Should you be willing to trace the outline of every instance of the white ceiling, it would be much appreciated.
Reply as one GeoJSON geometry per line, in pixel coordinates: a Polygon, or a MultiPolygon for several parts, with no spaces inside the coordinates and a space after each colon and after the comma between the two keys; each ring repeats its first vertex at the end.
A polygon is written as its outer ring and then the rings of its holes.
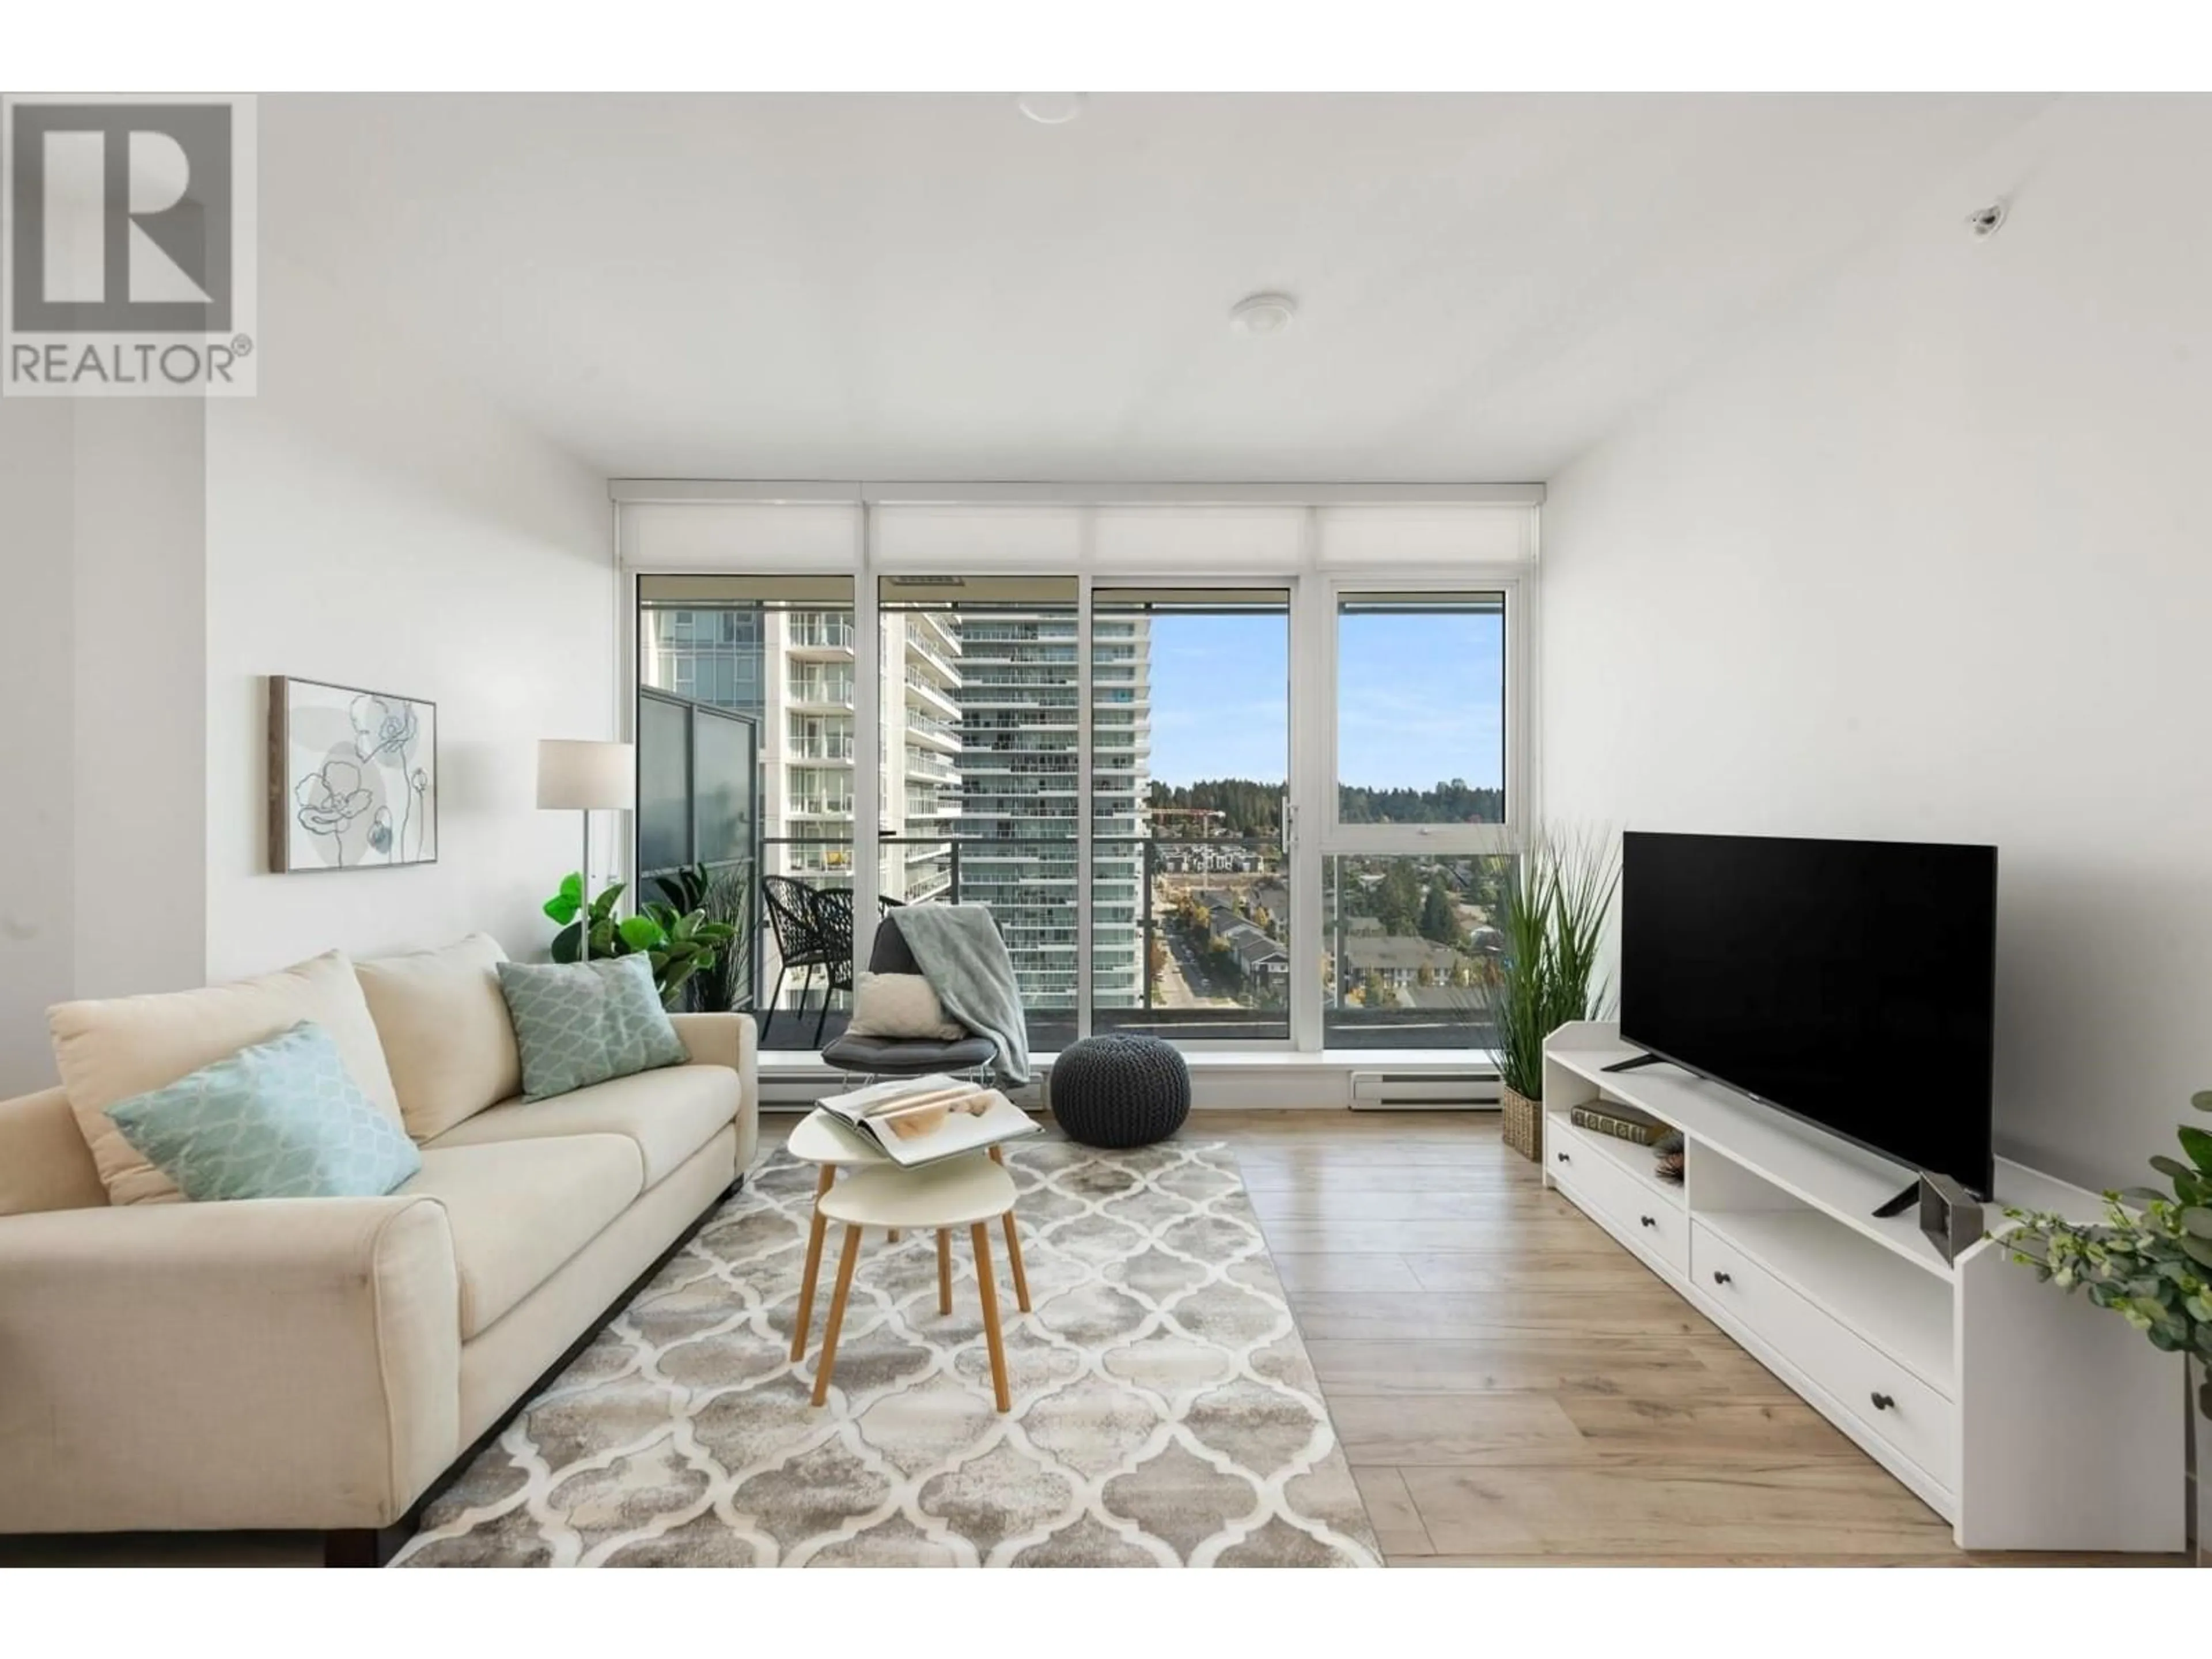
{"type": "Polygon", "coordinates": [[[944,479],[1528,481],[1546,479],[1762,306],[1830,267],[1925,184],[2035,114],[2046,100],[1978,95],[1093,95],[1081,120],[1050,129],[1022,118],[1009,95],[268,96],[260,108],[262,240],[335,283],[360,316],[448,366],[609,476],[944,479]],[[1242,295],[1273,288],[1299,298],[1296,327],[1272,339],[1233,334],[1225,313],[1242,295]]]}

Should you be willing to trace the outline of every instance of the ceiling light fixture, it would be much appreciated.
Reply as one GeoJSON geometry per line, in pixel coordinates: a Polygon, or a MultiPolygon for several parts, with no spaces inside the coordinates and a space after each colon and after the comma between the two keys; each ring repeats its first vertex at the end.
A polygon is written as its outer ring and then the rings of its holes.
{"type": "Polygon", "coordinates": [[[1231,326],[1237,332],[1253,335],[1273,335],[1288,330],[1297,313],[1297,302],[1293,297],[1281,293],[1267,292],[1249,295],[1233,307],[1230,313],[1231,326]]]}
{"type": "Polygon", "coordinates": [[[1066,125],[1078,118],[1084,112],[1088,94],[1081,92],[1027,92],[1016,94],[1016,103],[1022,114],[1034,122],[1050,126],[1066,125]]]}

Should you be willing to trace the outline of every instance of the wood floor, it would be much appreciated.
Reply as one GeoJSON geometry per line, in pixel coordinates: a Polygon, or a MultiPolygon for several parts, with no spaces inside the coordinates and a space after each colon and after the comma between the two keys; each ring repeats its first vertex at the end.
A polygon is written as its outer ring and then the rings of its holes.
{"type": "Polygon", "coordinates": [[[1536,1166],[1504,1146],[1494,1115],[1206,1111],[1184,1131],[1233,1146],[1378,1535],[1392,1565],[1664,1564],[2051,1565],[2060,1557],[1962,1553],[1942,1520],[1538,1178],[1536,1166]]]}
{"type": "MultiPolygon", "coordinates": [[[[2051,1565],[2072,1557],[1962,1554],[1945,1523],[1560,1198],[1542,1190],[1534,1166],[1504,1147],[1493,1115],[1354,1114],[1336,1110],[1197,1113],[1183,1133],[1233,1146],[1386,1554],[1393,1566],[1485,1565],[2051,1565]]],[[[313,1540],[137,1537],[0,1541],[0,1565],[312,1562],[313,1540]]],[[[780,1138],[793,1120],[771,1118],[765,1133],[780,1138]]],[[[2165,1558],[2108,1558],[2137,1566],[2165,1558]]]]}

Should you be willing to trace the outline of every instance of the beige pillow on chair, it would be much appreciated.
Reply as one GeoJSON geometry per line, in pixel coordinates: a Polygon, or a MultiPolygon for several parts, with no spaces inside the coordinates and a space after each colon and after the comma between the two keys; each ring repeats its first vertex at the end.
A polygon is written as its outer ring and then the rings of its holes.
{"type": "Polygon", "coordinates": [[[863,971],[859,976],[848,1035],[887,1039],[956,1041],[971,1035],[967,1027],[950,1018],[927,979],[920,974],[882,974],[863,971]]]}

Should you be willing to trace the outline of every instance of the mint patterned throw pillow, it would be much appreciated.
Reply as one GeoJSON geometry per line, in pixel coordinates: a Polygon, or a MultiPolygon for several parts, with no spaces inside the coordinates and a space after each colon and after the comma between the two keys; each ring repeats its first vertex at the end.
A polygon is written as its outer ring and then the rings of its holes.
{"type": "Polygon", "coordinates": [[[336,1043],[321,1025],[304,1020],[276,1037],[242,1049],[167,1085],[114,1103],[106,1112],[128,1143],[174,1182],[187,1200],[384,1195],[421,1169],[421,1154],[398,1126],[371,1101],[347,1071],[336,1043]]]}
{"type": "Polygon", "coordinates": [[[520,1055],[525,1098],[538,1100],[643,1071],[684,1062],[689,1054],[659,1000],[647,957],[633,955],[573,964],[497,963],[499,982],[512,1018],[520,1055]]]}

